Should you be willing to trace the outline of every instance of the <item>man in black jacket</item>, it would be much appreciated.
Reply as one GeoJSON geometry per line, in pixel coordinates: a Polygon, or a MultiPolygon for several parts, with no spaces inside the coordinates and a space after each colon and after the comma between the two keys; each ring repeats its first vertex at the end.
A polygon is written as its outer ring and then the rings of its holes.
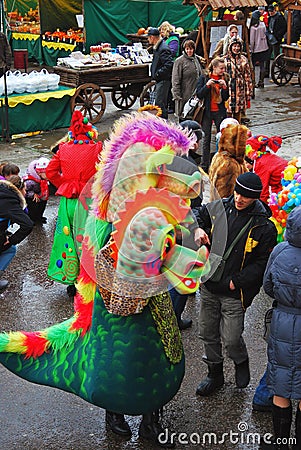
{"type": "Polygon", "coordinates": [[[24,210],[25,204],[26,206],[25,200],[18,188],[8,181],[0,180],[0,292],[7,288],[8,284],[7,280],[2,279],[2,275],[15,255],[16,251],[16,245],[26,238],[29,235],[33,228],[34,224],[24,210]],[[7,228],[14,223],[19,224],[19,229],[12,234],[7,232],[7,228]]]}
{"type": "Polygon", "coordinates": [[[150,28],[148,32],[148,41],[153,47],[153,58],[151,66],[151,76],[152,80],[156,81],[155,94],[155,104],[162,109],[162,117],[166,119],[168,118],[167,104],[168,102],[168,94],[171,83],[171,76],[173,64],[173,60],[171,51],[168,46],[162,39],[158,28],[150,28]]]}
{"type": "MultiPolygon", "coordinates": [[[[268,8],[269,17],[268,20],[268,27],[267,27],[270,36],[275,37],[272,41],[268,39],[268,43],[270,48],[270,52],[273,53],[274,60],[280,53],[280,46],[283,38],[287,30],[287,25],[286,20],[282,13],[276,10],[274,5],[269,5],[268,8]]],[[[266,77],[270,76],[269,75],[270,61],[267,61],[266,68],[266,77]]]]}
{"type": "Polygon", "coordinates": [[[250,380],[248,353],[243,337],[245,311],[259,291],[262,285],[264,271],[271,251],[276,244],[277,231],[274,225],[269,219],[271,212],[259,199],[262,188],[261,180],[255,173],[247,172],[237,177],[234,193],[231,197],[213,202],[201,208],[196,214],[200,228],[200,239],[202,244],[211,244],[211,260],[214,253],[223,257],[239,233],[240,235],[225,263],[219,277],[214,273],[216,266],[212,268],[209,279],[205,280],[201,288],[200,319],[200,336],[203,342],[205,350],[204,360],[208,366],[209,371],[208,375],[199,385],[196,392],[200,395],[205,396],[209,395],[224,384],[222,347],[222,341],[228,356],[235,362],[235,376],[236,386],[240,388],[246,387],[250,380]],[[220,278],[217,282],[213,278],[220,278]]]}

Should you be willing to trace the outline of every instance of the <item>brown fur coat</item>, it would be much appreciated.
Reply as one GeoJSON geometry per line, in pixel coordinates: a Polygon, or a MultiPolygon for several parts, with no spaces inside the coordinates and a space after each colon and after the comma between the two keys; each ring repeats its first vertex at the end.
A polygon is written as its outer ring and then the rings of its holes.
{"type": "Polygon", "coordinates": [[[248,128],[242,125],[228,125],[222,132],[219,143],[218,151],[214,156],[211,163],[209,171],[210,191],[210,201],[220,198],[224,198],[233,195],[236,178],[242,173],[247,172],[247,168],[245,164],[244,159],[248,128]]]}

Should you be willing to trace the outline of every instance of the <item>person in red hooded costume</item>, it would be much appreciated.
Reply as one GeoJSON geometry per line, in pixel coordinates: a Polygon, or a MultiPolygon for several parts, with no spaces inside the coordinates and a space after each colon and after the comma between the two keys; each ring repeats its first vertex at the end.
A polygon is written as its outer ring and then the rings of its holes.
{"type": "MultiPolygon", "coordinates": [[[[76,291],[74,286],[79,270],[79,261],[80,245],[82,238],[83,229],[74,225],[74,217],[78,207],[88,210],[88,197],[85,202],[77,202],[82,190],[93,177],[95,173],[99,155],[102,149],[102,143],[93,141],[97,138],[97,131],[82,114],[80,111],[74,111],[72,116],[71,123],[68,134],[68,141],[60,144],[58,150],[49,163],[46,172],[47,179],[57,188],[56,195],[61,196],[53,244],[47,273],[50,278],[61,283],[68,285],[67,291],[69,296],[73,297],[76,291]]],[[[78,218],[82,214],[77,213],[78,218]]]]}
{"type": "Polygon", "coordinates": [[[282,190],[281,180],[283,171],[288,164],[286,160],[275,154],[282,145],[282,138],[279,136],[268,137],[264,135],[257,135],[248,138],[246,144],[246,156],[253,161],[253,171],[260,177],[263,187],[260,199],[266,203],[267,203],[271,193],[277,193],[282,190]]]}

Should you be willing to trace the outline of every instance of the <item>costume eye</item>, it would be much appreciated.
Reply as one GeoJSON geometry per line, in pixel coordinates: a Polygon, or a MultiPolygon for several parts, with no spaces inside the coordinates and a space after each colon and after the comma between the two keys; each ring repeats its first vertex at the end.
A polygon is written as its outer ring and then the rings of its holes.
{"type": "Polygon", "coordinates": [[[163,246],[162,253],[162,258],[163,260],[176,243],[175,232],[174,230],[170,230],[170,231],[166,236],[163,246]]]}

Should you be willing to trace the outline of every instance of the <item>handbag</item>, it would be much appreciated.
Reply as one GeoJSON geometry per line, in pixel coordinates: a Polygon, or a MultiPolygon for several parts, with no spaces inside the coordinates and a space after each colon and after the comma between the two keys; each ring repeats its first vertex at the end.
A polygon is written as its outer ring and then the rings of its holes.
{"type": "Polygon", "coordinates": [[[267,30],[266,32],[266,36],[269,44],[272,45],[278,44],[277,43],[278,41],[277,40],[273,33],[271,31],[267,30]]]}
{"type": "Polygon", "coordinates": [[[183,110],[183,118],[192,120],[193,117],[198,105],[198,98],[197,98],[194,93],[185,104],[183,110]]]}
{"type": "Polygon", "coordinates": [[[199,123],[202,119],[202,117],[204,109],[204,99],[199,99],[196,95],[196,90],[194,90],[193,94],[185,104],[183,110],[182,117],[186,120],[197,120],[199,123]]]}
{"type": "Polygon", "coordinates": [[[215,271],[211,277],[210,276],[210,281],[216,282],[220,281],[223,275],[227,259],[228,259],[234,247],[244,233],[252,222],[252,218],[250,218],[250,219],[246,224],[240,231],[231,244],[228,248],[223,257],[221,258],[219,263],[215,271]]]}
{"type": "Polygon", "coordinates": [[[201,123],[203,118],[205,108],[204,99],[199,99],[198,102],[197,108],[196,108],[193,116],[192,119],[193,120],[199,123],[201,123]]]}

